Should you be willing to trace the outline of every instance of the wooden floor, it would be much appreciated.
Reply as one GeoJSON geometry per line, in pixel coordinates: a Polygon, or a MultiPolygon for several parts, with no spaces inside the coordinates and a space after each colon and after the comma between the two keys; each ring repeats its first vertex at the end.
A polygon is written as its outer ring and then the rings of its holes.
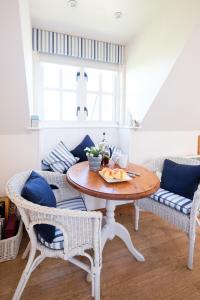
{"type": "MultiPolygon", "coordinates": [[[[187,250],[187,239],[185,234],[169,226],[158,218],[149,213],[143,212],[141,216],[140,228],[139,232],[135,232],[133,228],[133,212],[131,208],[126,206],[118,208],[117,213],[117,219],[126,226],[130,233],[135,245],[145,257],[146,261],[142,263],[136,261],[124,246],[122,242],[116,238],[106,244],[103,253],[103,266],[101,274],[101,300],[158,300],[156,299],[185,300],[200,299],[200,233],[198,233],[195,253],[194,270],[190,271],[186,268],[187,250]]],[[[85,273],[81,270],[73,265],[63,261],[55,259],[47,259],[33,273],[23,293],[22,300],[66,300],[70,299],[82,300],[91,299],[90,294],[90,284],[85,281],[85,273]]],[[[15,261],[4,262],[0,264],[0,299],[3,300],[11,299],[12,296],[26,262],[20,258],[27,242],[27,237],[24,236],[20,249],[20,253],[15,261]]]]}

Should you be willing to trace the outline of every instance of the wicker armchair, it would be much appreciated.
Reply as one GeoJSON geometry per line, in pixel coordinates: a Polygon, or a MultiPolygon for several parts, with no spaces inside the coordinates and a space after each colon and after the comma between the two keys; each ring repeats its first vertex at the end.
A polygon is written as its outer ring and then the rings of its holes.
{"type": "MultiPolygon", "coordinates": [[[[59,258],[70,261],[84,270],[91,276],[92,286],[92,295],[96,300],[100,300],[100,274],[102,261],[101,256],[101,226],[102,216],[100,212],[75,211],[67,209],[55,208],[50,208],[34,204],[21,197],[21,191],[24,184],[31,172],[23,172],[10,179],[7,185],[7,193],[12,202],[14,202],[20,213],[27,232],[30,238],[30,251],[28,261],[17,287],[13,298],[14,300],[19,299],[31,274],[35,269],[46,257],[59,258]],[[62,231],[64,239],[63,244],[63,249],[57,250],[51,249],[40,243],[37,238],[34,228],[35,224],[49,224],[54,226],[62,231]],[[88,257],[90,264],[88,265],[73,257],[78,255],[88,257]],[[91,255],[86,252],[89,249],[93,249],[93,255],[91,255]],[[36,251],[39,250],[40,254],[36,257],[36,251]]],[[[39,174],[45,178],[48,182],[50,184],[56,185],[59,189],[59,195],[56,196],[58,202],[64,199],[69,199],[73,197],[80,197],[80,194],[68,185],[65,175],[51,172],[38,171],[39,174]]]]}
{"type": "MultiPolygon", "coordinates": [[[[187,235],[189,239],[189,249],[188,260],[187,264],[188,268],[192,270],[193,266],[193,256],[195,243],[196,231],[196,225],[200,225],[198,220],[200,200],[200,184],[197,190],[194,195],[190,212],[189,214],[185,214],[180,212],[175,209],[163,204],[153,200],[149,197],[134,202],[135,210],[135,230],[138,230],[139,214],[141,210],[145,210],[153,213],[158,216],[159,216],[171,224],[176,226],[180,229],[184,231],[187,235]]],[[[154,172],[158,175],[162,173],[163,164],[165,159],[167,158],[177,163],[183,164],[194,165],[200,165],[200,161],[192,159],[180,157],[163,157],[165,158],[160,158],[152,161],[145,165],[147,168],[154,172]]]]}

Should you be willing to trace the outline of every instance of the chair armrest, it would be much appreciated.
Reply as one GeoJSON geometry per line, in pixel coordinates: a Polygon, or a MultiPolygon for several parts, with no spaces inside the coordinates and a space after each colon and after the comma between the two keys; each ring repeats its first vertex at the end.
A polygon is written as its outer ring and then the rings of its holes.
{"type": "Polygon", "coordinates": [[[164,158],[160,158],[158,159],[152,160],[144,164],[145,167],[151,171],[155,173],[158,172],[162,172],[164,158]]]}
{"type": "Polygon", "coordinates": [[[198,188],[194,194],[191,210],[189,217],[190,219],[190,231],[189,236],[193,236],[195,231],[196,231],[196,226],[197,218],[199,214],[200,204],[200,186],[199,184],[198,188]]]}
{"type": "Polygon", "coordinates": [[[157,159],[150,161],[146,163],[145,164],[146,167],[150,169],[150,170],[154,172],[158,171],[162,173],[163,165],[165,159],[168,159],[173,161],[179,164],[196,165],[200,165],[200,161],[185,157],[179,157],[168,156],[164,157],[158,158],[157,159]]]}
{"type": "Polygon", "coordinates": [[[54,191],[56,198],[57,202],[81,196],[81,193],[69,185],[66,178],[66,174],[62,174],[55,172],[42,171],[38,171],[38,173],[46,179],[49,184],[52,184],[57,186],[58,188],[59,189],[54,191]]]}
{"type": "Polygon", "coordinates": [[[62,231],[64,239],[64,254],[66,259],[75,255],[82,255],[85,249],[95,248],[100,249],[101,237],[101,230],[102,214],[99,212],[75,211],[69,210],[65,210],[57,208],[49,208],[34,204],[31,204],[31,207],[19,207],[20,213],[25,224],[26,229],[29,235],[32,242],[36,245],[37,239],[34,229],[33,229],[36,224],[47,224],[52,225],[58,228],[62,231]]]}
{"type": "Polygon", "coordinates": [[[200,183],[195,193],[194,194],[192,205],[191,210],[190,216],[198,216],[200,207],[200,183]]]}

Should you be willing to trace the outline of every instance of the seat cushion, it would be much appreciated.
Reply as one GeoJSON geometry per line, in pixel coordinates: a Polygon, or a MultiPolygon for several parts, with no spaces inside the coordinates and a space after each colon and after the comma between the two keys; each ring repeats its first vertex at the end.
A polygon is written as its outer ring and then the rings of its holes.
{"type": "MultiPolygon", "coordinates": [[[[27,200],[36,204],[49,207],[56,207],[56,199],[52,190],[50,186],[44,178],[37,173],[33,171],[32,171],[29,177],[25,183],[23,188],[21,192],[22,197],[23,197],[27,200]]],[[[55,236],[55,227],[51,225],[45,224],[37,224],[39,225],[35,225],[35,228],[36,232],[40,234],[44,240],[50,243],[52,242],[55,236]]]]}
{"type": "Polygon", "coordinates": [[[187,215],[189,215],[191,210],[192,204],[192,200],[176,194],[168,191],[164,189],[160,188],[157,191],[157,192],[150,196],[151,199],[158,202],[177,210],[178,211],[187,215]]]}
{"type": "MultiPolygon", "coordinates": [[[[55,236],[51,243],[49,243],[45,240],[43,238],[40,234],[37,234],[37,237],[41,244],[47,247],[48,248],[55,250],[62,250],[64,247],[64,242],[63,235],[62,231],[58,228],[56,228],[55,231],[55,236]]],[[[75,197],[77,198],[73,198],[62,201],[58,203],[57,204],[57,208],[64,209],[69,209],[74,210],[85,211],[87,210],[85,204],[84,199],[81,197],[75,197]]]]}
{"type": "Polygon", "coordinates": [[[60,141],[58,145],[42,160],[42,164],[46,167],[49,167],[52,171],[62,173],[66,173],[69,168],[73,165],[79,161],[79,158],[75,157],[74,156],[68,149],[62,141],[60,141]]]}
{"type": "Polygon", "coordinates": [[[162,174],[160,187],[171,192],[192,200],[195,192],[197,189],[200,179],[200,165],[187,165],[175,163],[176,162],[167,159],[164,161],[162,174]]]}
{"type": "Polygon", "coordinates": [[[57,203],[57,208],[64,209],[69,209],[74,210],[85,211],[87,210],[84,199],[80,196],[81,197],[76,197],[61,201],[57,203]]]}
{"type": "Polygon", "coordinates": [[[91,139],[89,135],[86,135],[80,144],[75,147],[71,152],[74,156],[79,158],[81,160],[79,160],[80,162],[84,161],[88,161],[87,160],[86,152],[83,150],[87,147],[90,147],[88,148],[95,146],[94,142],[91,139]]]}

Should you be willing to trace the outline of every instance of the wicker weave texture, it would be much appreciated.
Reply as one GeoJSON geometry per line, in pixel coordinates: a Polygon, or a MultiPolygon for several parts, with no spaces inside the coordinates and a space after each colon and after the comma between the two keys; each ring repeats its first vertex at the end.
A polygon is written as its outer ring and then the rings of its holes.
{"type": "Polygon", "coordinates": [[[21,242],[23,230],[23,224],[21,220],[20,223],[17,235],[16,235],[13,237],[6,239],[0,241],[0,262],[2,262],[10,260],[15,259],[18,253],[19,247],[21,242]]]}
{"type": "MultiPolygon", "coordinates": [[[[189,241],[188,269],[192,269],[193,265],[193,256],[194,248],[196,233],[196,225],[199,223],[197,218],[199,214],[200,204],[200,184],[198,188],[194,194],[191,211],[190,215],[186,215],[180,212],[179,212],[172,208],[159,203],[155,201],[148,197],[137,201],[134,203],[135,207],[135,229],[138,230],[139,216],[140,211],[143,210],[149,211],[160,217],[165,220],[169,223],[175,226],[184,231],[188,235],[189,241]]],[[[162,173],[164,161],[165,159],[169,159],[175,162],[180,164],[193,165],[200,165],[200,161],[194,159],[182,157],[162,157],[148,162],[145,166],[152,171],[156,173],[162,173]]]]}
{"type": "MultiPolygon", "coordinates": [[[[41,206],[28,201],[21,196],[21,191],[25,182],[29,176],[31,171],[27,171],[18,174],[9,180],[7,184],[7,193],[12,202],[17,206],[30,239],[31,245],[28,263],[22,275],[13,299],[19,299],[22,293],[26,283],[32,271],[43,261],[45,257],[52,257],[61,258],[65,260],[69,260],[82,268],[91,275],[92,281],[92,294],[95,295],[95,299],[99,299],[100,283],[100,272],[102,263],[101,252],[101,230],[102,214],[98,212],[79,211],[41,206]],[[54,250],[46,247],[38,242],[35,232],[34,227],[37,224],[49,224],[58,228],[62,231],[64,239],[64,249],[60,250],[54,250]],[[89,259],[90,267],[74,258],[73,257],[79,255],[85,256],[89,259]],[[89,249],[93,249],[94,256],[90,255],[85,251],[89,249]],[[36,258],[36,251],[39,250],[41,254],[36,258]]],[[[57,186],[56,199],[57,202],[73,198],[74,197],[80,197],[80,193],[72,188],[66,181],[66,175],[58,173],[43,171],[35,171],[46,179],[49,184],[53,184],[57,186]]]]}

